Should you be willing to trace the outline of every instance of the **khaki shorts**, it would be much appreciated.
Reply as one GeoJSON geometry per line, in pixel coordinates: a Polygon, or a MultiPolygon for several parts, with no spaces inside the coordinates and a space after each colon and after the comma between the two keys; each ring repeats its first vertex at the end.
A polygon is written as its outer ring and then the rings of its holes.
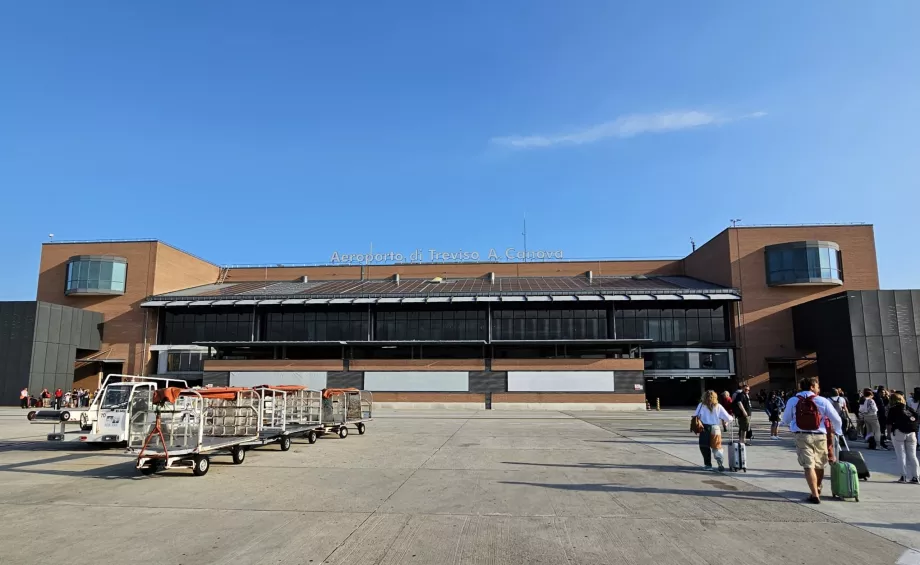
{"type": "Polygon", "coordinates": [[[825,434],[805,434],[799,433],[795,435],[795,442],[798,461],[799,465],[805,469],[812,468],[818,469],[827,466],[828,462],[827,439],[825,434]]]}

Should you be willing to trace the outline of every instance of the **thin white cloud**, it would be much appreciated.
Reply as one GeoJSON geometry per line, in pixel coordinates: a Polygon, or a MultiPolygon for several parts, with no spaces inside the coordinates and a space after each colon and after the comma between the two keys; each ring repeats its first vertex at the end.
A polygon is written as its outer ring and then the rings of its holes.
{"type": "Polygon", "coordinates": [[[683,111],[652,114],[635,114],[622,116],[612,121],[602,123],[572,132],[552,135],[518,135],[495,137],[490,140],[491,144],[517,149],[526,149],[557,146],[558,145],[579,145],[592,143],[609,138],[627,138],[643,134],[669,132],[725,123],[742,119],[766,117],[766,112],[760,111],[745,115],[732,117],[725,117],[703,111],[683,111]]]}

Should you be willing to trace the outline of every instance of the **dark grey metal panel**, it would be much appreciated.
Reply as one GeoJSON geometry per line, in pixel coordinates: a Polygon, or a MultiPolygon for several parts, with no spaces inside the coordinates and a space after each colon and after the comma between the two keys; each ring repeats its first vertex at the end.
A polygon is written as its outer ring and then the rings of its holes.
{"type": "Polygon", "coordinates": [[[870,372],[885,372],[885,356],[883,340],[882,336],[870,336],[866,338],[869,369],[870,372]]]}
{"type": "Polygon", "coordinates": [[[89,311],[83,311],[83,323],[78,347],[82,349],[99,350],[101,346],[103,317],[101,313],[89,311]]]}
{"type": "Polygon", "coordinates": [[[885,371],[888,372],[901,373],[903,370],[901,359],[901,353],[900,340],[898,336],[883,336],[883,342],[885,357],[885,371]]]}
{"type": "Polygon", "coordinates": [[[852,292],[848,294],[848,300],[849,316],[852,336],[866,336],[865,320],[863,312],[862,292],[852,292]]]}
{"type": "Polygon", "coordinates": [[[343,371],[339,372],[331,372],[327,373],[327,388],[354,388],[363,389],[364,385],[364,372],[358,371],[343,371]]]}
{"type": "Polygon", "coordinates": [[[908,395],[912,392],[915,387],[920,387],[920,372],[905,372],[904,375],[905,386],[904,390],[908,395]]]}
{"type": "Polygon", "coordinates": [[[76,309],[63,307],[61,311],[60,331],[59,340],[61,343],[74,344],[72,338],[71,327],[73,320],[73,313],[76,309]]]}
{"type": "Polygon", "coordinates": [[[43,372],[48,373],[56,373],[58,349],[59,349],[60,345],[56,343],[46,343],[46,352],[44,358],[43,368],[43,372]]]}
{"type": "Polygon", "coordinates": [[[869,376],[870,376],[871,387],[874,391],[879,385],[887,386],[888,378],[887,373],[883,372],[870,372],[869,376]]]}
{"type": "Polygon", "coordinates": [[[500,392],[507,392],[507,372],[501,371],[477,371],[469,373],[469,384],[468,388],[469,392],[483,393],[500,392]]]}
{"type": "Polygon", "coordinates": [[[882,328],[882,335],[887,336],[894,336],[898,335],[898,321],[897,310],[895,302],[895,297],[893,291],[877,291],[882,328]]]}
{"type": "Polygon", "coordinates": [[[856,380],[857,386],[859,390],[855,392],[861,392],[864,388],[869,388],[871,384],[870,374],[866,372],[856,372],[856,380]]]}
{"type": "Polygon", "coordinates": [[[897,319],[897,325],[898,335],[917,335],[916,327],[914,320],[911,296],[911,291],[893,291],[895,299],[895,303],[897,319]]]}
{"type": "Polygon", "coordinates": [[[33,346],[30,371],[34,373],[41,373],[45,372],[45,361],[47,353],[47,343],[43,342],[35,342],[33,346]]]}
{"type": "Polygon", "coordinates": [[[882,335],[881,319],[879,309],[878,292],[872,291],[867,291],[862,293],[863,316],[865,323],[865,335],[870,336],[878,336],[882,335]]]}
{"type": "Polygon", "coordinates": [[[614,371],[614,392],[626,394],[645,394],[644,389],[644,384],[645,380],[643,371],[614,371]],[[643,385],[643,387],[637,390],[635,385],[643,385]]]}
{"type": "Polygon", "coordinates": [[[48,330],[48,337],[47,341],[57,343],[61,343],[62,306],[51,304],[50,308],[48,330]]]}
{"type": "Polygon", "coordinates": [[[852,338],[855,372],[869,372],[869,365],[866,338],[867,337],[861,336],[852,338]]]}
{"type": "Polygon", "coordinates": [[[203,386],[211,385],[214,386],[229,386],[230,372],[204,372],[202,376],[202,382],[203,386]]]}
{"type": "Polygon", "coordinates": [[[914,372],[920,372],[920,355],[918,355],[917,339],[917,335],[900,335],[901,360],[903,369],[905,373],[914,372]]]}
{"type": "Polygon", "coordinates": [[[914,327],[918,330],[918,334],[920,334],[920,290],[911,290],[911,299],[914,323],[914,327]]]}
{"type": "Polygon", "coordinates": [[[904,391],[904,377],[903,373],[899,372],[889,372],[885,374],[887,378],[887,383],[884,383],[886,387],[890,390],[895,391],[904,391]]]}
{"type": "Polygon", "coordinates": [[[72,309],[71,315],[72,317],[70,331],[69,343],[79,346],[81,341],[81,332],[83,324],[83,319],[84,311],[81,309],[72,309]]]}
{"type": "Polygon", "coordinates": [[[49,342],[48,336],[50,319],[51,305],[46,303],[39,302],[37,308],[37,314],[36,318],[34,339],[38,342],[49,342]]]}

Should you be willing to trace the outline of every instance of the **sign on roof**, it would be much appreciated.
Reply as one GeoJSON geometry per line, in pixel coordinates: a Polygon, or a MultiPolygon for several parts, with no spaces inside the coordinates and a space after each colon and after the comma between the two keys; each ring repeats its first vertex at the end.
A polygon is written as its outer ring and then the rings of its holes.
{"type": "Polygon", "coordinates": [[[399,252],[349,253],[333,252],[330,259],[332,264],[410,263],[439,262],[472,262],[487,261],[491,262],[564,259],[564,255],[562,250],[520,250],[513,247],[502,249],[490,248],[486,254],[482,254],[478,251],[465,251],[461,249],[456,251],[442,251],[435,249],[424,250],[420,248],[413,250],[409,255],[399,252]]]}

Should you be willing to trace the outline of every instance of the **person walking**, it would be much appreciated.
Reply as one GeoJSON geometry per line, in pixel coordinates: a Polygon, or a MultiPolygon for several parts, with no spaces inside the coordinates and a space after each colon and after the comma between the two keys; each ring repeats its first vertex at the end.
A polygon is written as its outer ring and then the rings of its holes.
{"type": "Polygon", "coordinates": [[[783,414],[782,423],[788,425],[795,437],[796,452],[799,465],[803,467],[806,482],[811,495],[806,499],[808,503],[819,504],[825,468],[828,463],[827,428],[824,421],[828,420],[835,431],[841,429],[842,424],[836,408],[831,401],[820,396],[820,385],[817,377],[802,378],[799,384],[800,392],[789,399],[783,414]]]}
{"type": "Polygon", "coordinates": [[[901,466],[901,475],[898,482],[903,483],[908,481],[913,484],[920,484],[920,463],[917,458],[916,452],[917,446],[917,434],[920,417],[917,412],[907,406],[906,401],[903,395],[895,393],[890,396],[890,407],[888,417],[889,432],[897,459],[901,466]]]}
{"type": "Polygon", "coordinates": [[[60,410],[62,408],[63,392],[61,388],[56,388],[54,395],[54,401],[53,403],[54,409],[60,410]]]}
{"type": "Polygon", "coordinates": [[[868,444],[868,449],[873,450],[877,449],[877,444],[881,439],[881,430],[878,415],[878,406],[874,400],[874,394],[871,389],[867,388],[863,390],[863,397],[859,409],[859,413],[866,425],[866,440],[868,444]]]}
{"type": "Polygon", "coordinates": [[[750,391],[750,387],[746,385],[742,385],[733,395],[732,400],[733,415],[737,419],[739,432],[739,441],[743,441],[747,445],[751,445],[750,419],[752,412],[751,400],[749,395],[750,391]]]}
{"type": "Polygon", "coordinates": [[[907,407],[911,409],[920,414],[920,387],[915,387],[912,392],[911,396],[906,403],[907,407]]]}
{"type": "Polygon", "coordinates": [[[23,388],[20,392],[20,399],[21,409],[25,409],[29,408],[29,397],[30,399],[28,388],[23,388]]]}
{"type": "Polygon", "coordinates": [[[887,432],[887,414],[889,403],[889,393],[885,387],[880,384],[877,388],[874,398],[875,403],[878,409],[878,414],[879,426],[881,430],[880,444],[883,449],[888,449],[887,432]]]}
{"type": "MultiPolygon", "coordinates": [[[[718,399],[719,403],[723,408],[730,416],[734,417],[731,396],[728,391],[723,391],[718,399]]],[[[724,421],[722,424],[722,429],[727,432],[727,425],[724,421]]]]}
{"type": "Polygon", "coordinates": [[[774,390],[770,394],[769,398],[766,403],[766,412],[771,423],[771,439],[778,440],[780,439],[778,430],[780,421],[785,408],[785,404],[782,398],[778,392],[774,390]]]}
{"type": "Polygon", "coordinates": [[[734,419],[718,401],[715,391],[708,390],[704,392],[695,414],[701,421],[703,428],[699,436],[699,448],[703,458],[704,470],[713,470],[712,459],[715,458],[720,472],[724,471],[723,454],[721,447],[721,423],[729,423],[734,419]]]}

